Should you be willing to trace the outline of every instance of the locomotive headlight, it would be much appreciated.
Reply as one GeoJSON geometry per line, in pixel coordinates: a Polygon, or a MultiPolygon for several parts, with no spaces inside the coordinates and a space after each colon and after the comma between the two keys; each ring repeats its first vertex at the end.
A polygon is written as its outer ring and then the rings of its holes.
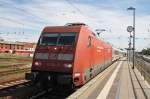
{"type": "Polygon", "coordinates": [[[76,73],[75,72],[74,77],[79,77],[81,74],[80,73],[76,73]]]}
{"type": "Polygon", "coordinates": [[[67,68],[71,68],[72,66],[72,64],[65,64],[63,65],[67,68]]]}
{"type": "Polygon", "coordinates": [[[35,66],[39,66],[43,64],[42,63],[38,61],[35,61],[34,64],[35,66]]]}

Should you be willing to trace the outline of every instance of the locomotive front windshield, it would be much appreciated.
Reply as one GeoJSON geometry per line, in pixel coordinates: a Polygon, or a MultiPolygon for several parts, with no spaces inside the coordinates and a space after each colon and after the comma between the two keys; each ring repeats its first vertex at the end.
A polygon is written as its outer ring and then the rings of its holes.
{"type": "Polygon", "coordinates": [[[45,33],[41,36],[40,40],[39,45],[73,45],[75,41],[76,33],[45,33]]]}

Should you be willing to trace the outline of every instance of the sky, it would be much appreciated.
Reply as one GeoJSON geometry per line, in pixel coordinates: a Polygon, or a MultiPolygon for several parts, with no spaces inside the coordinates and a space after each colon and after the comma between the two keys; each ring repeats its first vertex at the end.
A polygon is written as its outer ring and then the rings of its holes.
{"type": "Polygon", "coordinates": [[[105,41],[110,43],[116,47],[121,48],[126,48],[128,47],[129,35],[126,28],[132,25],[133,12],[131,11],[127,11],[128,7],[132,6],[136,8],[136,29],[135,27],[136,35],[136,49],[139,50],[150,47],[150,13],[149,9],[150,9],[149,3],[150,5],[150,0],[0,0],[0,38],[5,40],[8,41],[20,41],[37,42],[38,39],[42,30],[45,26],[53,26],[64,25],[67,23],[78,22],[82,22],[86,24],[94,31],[97,29],[103,29],[107,30],[105,31],[100,34],[100,38],[104,40],[105,41]]]}

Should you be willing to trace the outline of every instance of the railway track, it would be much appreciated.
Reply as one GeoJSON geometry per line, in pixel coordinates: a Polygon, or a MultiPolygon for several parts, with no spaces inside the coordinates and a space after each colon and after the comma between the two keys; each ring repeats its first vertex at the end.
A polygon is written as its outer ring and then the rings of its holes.
{"type": "Polygon", "coordinates": [[[0,60],[13,59],[19,60],[22,61],[31,61],[33,59],[23,58],[25,59],[20,58],[16,58],[14,55],[14,57],[8,56],[6,57],[0,57],[0,60]]]}
{"type": "Polygon", "coordinates": [[[44,90],[39,92],[34,95],[31,96],[30,99],[66,99],[66,97],[67,97],[75,91],[75,90],[70,89],[70,90],[65,88],[61,88],[55,89],[50,88],[46,90],[44,90]]]}
{"type": "MultiPolygon", "coordinates": [[[[2,67],[1,66],[2,69],[9,68],[9,69],[20,68],[20,67],[28,65],[29,64],[22,63],[18,63],[20,64],[13,64],[2,67]]],[[[6,64],[7,64],[7,63],[6,62],[6,64]]]]}
{"type": "Polygon", "coordinates": [[[19,83],[19,80],[18,83],[16,83],[15,85],[11,83],[9,84],[9,86],[5,87],[4,88],[0,89],[0,99],[1,99],[2,96],[2,99],[3,99],[4,96],[4,99],[7,99],[6,97],[8,97],[8,96],[12,96],[13,98],[10,98],[10,99],[64,99],[73,92],[72,91],[65,91],[65,90],[62,91],[61,89],[61,92],[60,91],[57,91],[50,88],[46,90],[42,90],[35,87],[35,86],[32,86],[32,84],[29,81],[23,81],[19,83]],[[20,92],[22,92],[21,94],[18,94],[18,91],[17,90],[20,90],[20,92]],[[21,96],[22,94],[25,94],[24,96],[21,96]],[[16,97],[14,98],[15,95],[17,96],[17,98],[16,97]],[[25,90],[29,90],[29,91],[25,91],[25,90]],[[18,97],[21,97],[21,98],[18,98],[18,97]],[[28,97],[28,98],[25,98],[25,97],[28,97]],[[22,87],[22,89],[20,89],[22,87]],[[24,91],[23,93],[22,91],[24,91]],[[11,93],[13,93],[12,95],[11,93]],[[18,94],[18,96],[16,94],[18,94]],[[22,86],[20,87],[20,86],[22,86]],[[27,95],[25,96],[25,95],[27,95]],[[30,89],[30,90],[29,89],[30,89]]]}
{"type": "Polygon", "coordinates": [[[134,70],[133,69],[133,73],[131,70],[130,66],[131,66],[129,62],[128,64],[129,72],[132,86],[133,87],[133,91],[135,98],[135,99],[148,99],[148,96],[146,94],[146,92],[145,92],[143,87],[141,83],[140,82],[140,81],[137,76],[134,70]],[[138,86],[141,88],[138,88],[140,91],[140,94],[139,91],[137,91],[137,88],[135,87],[137,87],[136,83],[134,83],[135,78],[137,80],[138,84],[138,86]],[[133,76],[132,75],[134,75],[134,79],[133,76]],[[141,94],[143,95],[138,95],[141,94]],[[140,90],[140,89],[141,89],[142,90],[140,90]],[[141,98],[141,97],[142,97],[143,98],[141,98]]]}
{"type": "Polygon", "coordinates": [[[30,81],[25,80],[21,80],[19,81],[11,82],[7,84],[1,86],[0,93],[0,99],[30,99],[27,97],[29,97],[31,93],[35,90],[36,90],[38,89],[33,89],[32,84],[30,81]]]}
{"type": "Polygon", "coordinates": [[[57,90],[55,90],[51,88],[50,88],[46,90],[40,89],[37,87],[32,85],[32,82],[27,80],[17,80],[19,81],[15,81],[7,83],[0,85],[0,99],[2,98],[3,99],[7,99],[7,98],[11,99],[15,98],[13,99],[64,99],[73,92],[73,90],[65,91],[66,89],[68,90],[67,88],[63,88],[63,86],[57,88],[57,90]],[[19,94],[18,91],[19,89],[21,93],[19,94]],[[25,90],[29,90],[30,91],[25,91],[25,90]],[[13,96],[18,96],[16,97],[13,96]],[[18,95],[16,95],[17,93],[18,95]],[[10,98],[9,96],[10,96],[11,96],[10,98]],[[20,89],[21,88],[23,89],[20,89]],[[59,90],[60,89],[62,90],[59,90]],[[22,92],[23,91],[25,92],[22,92]],[[23,94],[25,95],[22,95],[23,94]]]}
{"type": "Polygon", "coordinates": [[[24,80],[17,80],[19,81],[15,81],[7,83],[0,85],[0,93],[1,91],[5,91],[9,89],[10,89],[14,88],[13,89],[21,85],[26,85],[30,83],[30,81],[24,80]]]}
{"type": "Polygon", "coordinates": [[[23,68],[18,68],[15,70],[10,70],[0,71],[0,89],[7,87],[9,87],[9,85],[12,85],[16,83],[17,84],[24,82],[26,82],[24,79],[23,81],[24,77],[24,76],[26,72],[30,72],[31,68],[27,67],[23,68]]]}
{"type": "Polygon", "coordinates": [[[20,68],[13,70],[1,71],[0,72],[0,76],[4,76],[17,73],[22,72],[27,72],[31,70],[31,68],[27,67],[26,68],[22,68],[18,69],[20,68]]]}
{"type": "Polygon", "coordinates": [[[137,57],[135,58],[136,62],[135,60],[135,65],[138,70],[147,82],[150,84],[150,62],[145,60],[144,59],[140,57],[137,57]]]}

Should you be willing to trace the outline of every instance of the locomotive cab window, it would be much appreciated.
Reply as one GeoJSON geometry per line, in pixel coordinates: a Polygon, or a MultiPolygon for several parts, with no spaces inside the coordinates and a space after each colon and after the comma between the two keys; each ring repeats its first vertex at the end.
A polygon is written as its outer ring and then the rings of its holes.
{"type": "Polygon", "coordinates": [[[75,41],[75,33],[63,33],[62,35],[61,33],[59,40],[58,41],[58,45],[73,45],[75,41]]]}
{"type": "Polygon", "coordinates": [[[59,45],[73,45],[74,44],[76,35],[75,34],[77,33],[45,33],[45,35],[44,33],[40,39],[39,44],[40,45],[56,45],[54,46],[59,45]]]}
{"type": "Polygon", "coordinates": [[[88,36],[88,42],[87,46],[88,48],[91,47],[91,38],[92,37],[88,36]]]}
{"type": "Polygon", "coordinates": [[[40,45],[56,45],[57,44],[58,34],[59,33],[55,34],[44,34],[42,38],[41,36],[40,42],[40,45]]]}

